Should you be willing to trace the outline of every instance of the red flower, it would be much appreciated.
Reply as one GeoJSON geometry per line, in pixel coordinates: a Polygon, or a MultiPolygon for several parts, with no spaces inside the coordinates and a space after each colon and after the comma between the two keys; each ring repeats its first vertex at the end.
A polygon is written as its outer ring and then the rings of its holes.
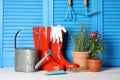
{"type": "Polygon", "coordinates": [[[90,35],[91,37],[95,37],[97,35],[96,32],[91,32],[90,35]]]}

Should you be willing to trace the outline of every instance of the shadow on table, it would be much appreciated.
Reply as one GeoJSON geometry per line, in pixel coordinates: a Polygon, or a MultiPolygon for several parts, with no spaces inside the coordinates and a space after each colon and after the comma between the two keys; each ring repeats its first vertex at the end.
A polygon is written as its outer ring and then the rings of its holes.
{"type": "Polygon", "coordinates": [[[105,71],[111,69],[111,67],[103,67],[103,69],[102,67],[100,71],[105,71]]]}

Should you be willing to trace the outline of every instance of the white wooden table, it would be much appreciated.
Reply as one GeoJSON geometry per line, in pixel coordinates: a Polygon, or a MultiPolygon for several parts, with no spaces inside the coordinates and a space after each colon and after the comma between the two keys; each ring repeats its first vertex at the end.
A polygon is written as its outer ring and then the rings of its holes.
{"type": "Polygon", "coordinates": [[[53,75],[51,76],[45,75],[46,71],[42,71],[31,73],[16,72],[15,73],[14,68],[0,68],[0,80],[120,80],[120,68],[104,68],[99,72],[79,72],[75,73],[69,72],[68,74],[60,75],[53,75]]]}

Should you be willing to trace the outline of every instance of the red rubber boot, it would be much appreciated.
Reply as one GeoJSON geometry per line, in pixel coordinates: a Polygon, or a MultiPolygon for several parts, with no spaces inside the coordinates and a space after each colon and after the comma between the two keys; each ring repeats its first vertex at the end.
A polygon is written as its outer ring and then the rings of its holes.
{"type": "MultiPolygon", "coordinates": [[[[40,41],[40,49],[39,47],[40,55],[40,59],[42,59],[48,52],[50,40],[50,27],[39,27],[40,41]]],[[[55,62],[51,56],[47,56],[49,57],[44,61],[40,67],[40,68],[45,70],[50,71],[58,70],[65,69],[65,66],[61,64],[58,64],[56,61],[55,62]]],[[[34,28],[33,27],[33,29],[34,29],[34,28]]],[[[36,45],[36,44],[35,43],[35,45],[36,45]]]]}
{"type": "Polygon", "coordinates": [[[33,35],[34,39],[33,37],[34,41],[34,45],[36,49],[39,47],[38,44],[38,37],[40,37],[40,35],[36,33],[39,33],[39,27],[33,27],[32,31],[33,29],[33,35]]]}
{"type": "Polygon", "coordinates": [[[53,41],[51,44],[51,48],[53,51],[54,52],[52,56],[54,59],[55,60],[59,63],[64,64],[66,66],[66,70],[73,68],[76,68],[80,66],[78,64],[74,64],[67,61],[64,57],[62,53],[62,47],[63,43],[62,42],[56,43],[57,42],[53,43],[53,41]]]}
{"type": "MultiPolygon", "coordinates": [[[[39,45],[38,39],[40,38],[39,31],[39,27],[35,27],[31,30],[33,30],[33,35],[34,39],[33,37],[34,41],[34,45],[37,50],[39,46],[38,43],[39,45]]],[[[38,62],[40,60],[39,57],[40,54],[39,53],[35,56],[37,56],[36,62],[38,62]]]]}

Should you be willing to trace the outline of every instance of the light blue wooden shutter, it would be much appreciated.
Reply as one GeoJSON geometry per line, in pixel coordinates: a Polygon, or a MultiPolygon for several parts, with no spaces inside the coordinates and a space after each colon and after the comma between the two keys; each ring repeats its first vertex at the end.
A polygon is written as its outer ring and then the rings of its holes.
{"type": "MultiPolygon", "coordinates": [[[[60,24],[66,28],[67,30],[72,32],[73,34],[77,32],[81,21],[86,20],[89,27],[89,29],[90,31],[95,30],[97,30],[97,27],[96,22],[97,24],[96,20],[97,18],[96,16],[98,15],[89,16],[91,17],[87,16],[84,16],[85,12],[84,14],[84,9],[83,0],[72,0],[73,2],[73,10],[78,21],[73,21],[75,20],[71,21],[64,21],[64,19],[66,15],[68,7],[68,0],[53,0],[53,25],[55,26],[59,24],[60,24]]],[[[68,60],[72,62],[72,55],[71,53],[73,49],[73,44],[72,46],[71,40],[68,34],[65,34],[64,39],[63,49],[63,53],[66,57],[68,60]]],[[[96,2],[97,4],[96,0],[92,0],[91,2],[90,0],[90,11],[97,9],[97,7],[95,6],[97,6],[96,2]],[[93,7],[93,3],[95,3],[94,5],[93,7]]]]}
{"type": "Polygon", "coordinates": [[[104,64],[102,65],[107,66],[116,66],[114,67],[119,66],[120,68],[120,0],[103,0],[103,33],[104,33],[103,37],[105,41],[105,47],[106,45],[105,50],[106,48],[105,53],[104,55],[103,53],[104,60],[104,64]]]}
{"type": "MultiPolygon", "coordinates": [[[[32,29],[33,25],[34,26],[42,25],[42,0],[4,0],[3,5],[3,32],[2,36],[3,40],[3,67],[9,67],[14,66],[14,41],[13,43],[14,39],[14,36],[17,31],[17,30],[22,29],[32,29]]],[[[18,47],[35,47],[33,46],[32,31],[30,30],[26,30],[22,31],[19,35],[18,40],[17,38],[18,47]]]]}
{"type": "MultiPolygon", "coordinates": [[[[3,14],[2,16],[3,12],[2,9],[3,11],[3,7],[4,6],[0,5],[0,67],[2,67],[2,28],[3,18],[3,14]]],[[[3,2],[4,1],[0,0],[0,4],[3,4],[3,2]]]]}

